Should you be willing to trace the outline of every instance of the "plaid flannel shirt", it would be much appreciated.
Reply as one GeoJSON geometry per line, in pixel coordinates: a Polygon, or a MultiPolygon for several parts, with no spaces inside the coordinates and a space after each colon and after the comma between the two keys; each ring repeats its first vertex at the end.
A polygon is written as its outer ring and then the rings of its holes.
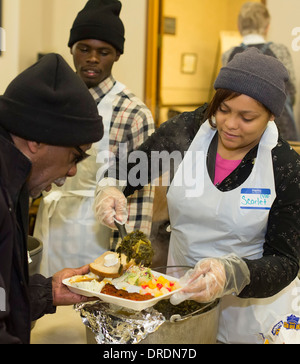
{"type": "MultiPolygon", "coordinates": [[[[110,128],[109,145],[110,151],[117,155],[120,143],[126,143],[128,153],[138,148],[155,130],[154,121],[151,112],[143,102],[139,99],[126,87],[122,92],[117,95],[113,104],[113,113],[110,128]]],[[[129,215],[127,223],[128,232],[138,229],[143,231],[146,235],[150,236],[153,210],[154,187],[148,185],[141,190],[136,192],[127,198],[128,204],[127,206],[129,215]]],[[[99,104],[103,98],[113,87],[116,81],[111,75],[96,87],[89,89],[97,104],[99,104]]],[[[111,240],[111,245],[120,239],[118,231],[112,231],[111,240]]]]}

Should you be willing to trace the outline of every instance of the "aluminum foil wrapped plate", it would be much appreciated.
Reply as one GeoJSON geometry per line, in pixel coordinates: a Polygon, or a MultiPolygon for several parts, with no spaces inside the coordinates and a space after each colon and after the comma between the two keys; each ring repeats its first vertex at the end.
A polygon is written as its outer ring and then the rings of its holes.
{"type": "Polygon", "coordinates": [[[94,333],[96,342],[99,344],[137,344],[143,340],[151,333],[155,332],[165,321],[164,316],[153,308],[152,307],[142,311],[138,312],[126,309],[124,310],[118,306],[112,305],[108,303],[100,301],[95,302],[97,303],[85,303],[75,305],[75,310],[80,313],[83,322],[86,327],[94,333]]]}

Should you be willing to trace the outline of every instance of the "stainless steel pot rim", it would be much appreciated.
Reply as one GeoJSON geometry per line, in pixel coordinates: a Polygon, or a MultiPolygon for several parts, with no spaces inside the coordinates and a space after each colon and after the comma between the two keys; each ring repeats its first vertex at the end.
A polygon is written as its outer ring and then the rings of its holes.
{"type": "MultiPolygon", "coordinates": [[[[192,317],[200,314],[205,311],[211,306],[213,306],[213,308],[212,309],[216,307],[216,301],[215,301],[207,303],[205,306],[204,306],[197,310],[184,316],[178,315],[180,314],[175,314],[170,317],[169,322],[174,323],[184,321],[192,317]]],[[[217,300],[218,302],[220,301],[218,300],[217,300]]]]}

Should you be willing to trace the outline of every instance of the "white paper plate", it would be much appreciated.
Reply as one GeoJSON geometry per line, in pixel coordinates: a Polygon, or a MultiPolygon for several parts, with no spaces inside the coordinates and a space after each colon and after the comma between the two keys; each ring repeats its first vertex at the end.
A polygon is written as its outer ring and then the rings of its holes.
{"type": "MultiPolygon", "coordinates": [[[[135,301],[127,299],[117,297],[109,295],[102,293],[98,293],[88,290],[72,286],[69,282],[73,277],[63,280],[63,284],[64,284],[74,293],[88,297],[95,297],[100,299],[105,302],[114,304],[123,307],[138,311],[154,306],[158,302],[164,299],[169,298],[175,293],[182,289],[180,288],[171,292],[158,297],[151,299],[143,301],[135,301]]],[[[152,270],[153,275],[156,277],[162,276],[171,281],[178,281],[178,279],[152,270]]]]}

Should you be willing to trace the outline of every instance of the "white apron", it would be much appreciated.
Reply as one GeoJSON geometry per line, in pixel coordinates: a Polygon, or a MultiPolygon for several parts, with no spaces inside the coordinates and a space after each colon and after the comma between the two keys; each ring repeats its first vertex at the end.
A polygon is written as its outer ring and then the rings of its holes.
{"type": "MultiPolygon", "coordinates": [[[[171,227],[171,236],[168,261],[168,265],[185,265],[194,266],[201,258],[218,257],[231,253],[249,259],[257,259],[262,257],[268,218],[270,208],[276,197],[272,158],[271,151],[277,144],[278,132],[274,122],[270,122],[260,142],[256,161],[250,176],[240,187],[228,192],[221,192],[214,185],[209,176],[206,164],[206,156],[211,142],[216,132],[207,121],[201,126],[187,154],[176,173],[167,195],[171,227]],[[187,174],[198,176],[204,175],[202,196],[191,196],[191,183],[179,185],[180,176],[187,174]],[[202,163],[195,163],[195,158],[190,158],[197,152],[202,151],[204,157],[202,163]]],[[[261,333],[266,333],[276,319],[286,314],[293,312],[295,295],[300,285],[297,279],[278,294],[268,299],[241,299],[233,295],[222,297],[218,340],[225,343],[262,343],[261,333]]]]}
{"type": "Polygon", "coordinates": [[[42,241],[44,245],[43,257],[41,264],[41,275],[50,276],[62,269],[68,267],[79,267],[89,263],[106,251],[110,249],[110,242],[111,230],[100,224],[95,219],[93,210],[94,196],[97,183],[96,174],[106,162],[98,156],[105,151],[109,151],[109,135],[113,109],[113,103],[117,94],[124,90],[125,86],[117,81],[111,91],[103,98],[98,106],[99,115],[103,117],[104,133],[103,138],[98,142],[93,144],[91,149],[87,152],[91,156],[77,165],[77,177],[67,179],[63,187],[59,188],[53,184],[52,190],[47,194],[43,198],[38,212],[34,235],[42,241]]]}

